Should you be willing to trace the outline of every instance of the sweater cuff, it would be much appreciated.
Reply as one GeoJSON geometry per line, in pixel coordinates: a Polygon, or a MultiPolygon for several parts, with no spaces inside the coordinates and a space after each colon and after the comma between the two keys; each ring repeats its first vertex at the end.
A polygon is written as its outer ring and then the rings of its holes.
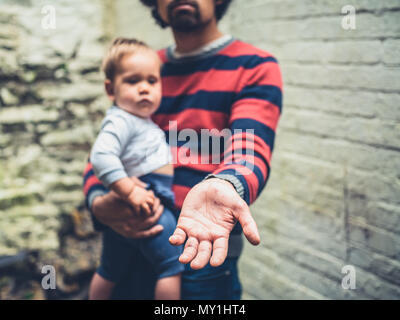
{"type": "Polygon", "coordinates": [[[230,182],[243,200],[244,198],[244,189],[243,185],[239,179],[234,175],[228,174],[224,174],[220,173],[222,174],[210,174],[205,177],[204,180],[206,180],[210,178],[217,178],[230,182]]]}
{"type": "Polygon", "coordinates": [[[87,197],[87,209],[88,207],[89,211],[92,211],[92,206],[93,202],[96,197],[105,195],[108,192],[104,190],[95,190],[91,192],[90,192],[87,197]]]}

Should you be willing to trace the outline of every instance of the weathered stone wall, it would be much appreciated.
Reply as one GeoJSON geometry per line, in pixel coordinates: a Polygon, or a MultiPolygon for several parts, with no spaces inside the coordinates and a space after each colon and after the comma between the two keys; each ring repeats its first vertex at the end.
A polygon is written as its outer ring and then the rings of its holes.
{"type": "Polygon", "coordinates": [[[94,269],[97,261],[100,242],[88,223],[88,215],[83,206],[82,175],[89,151],[105,109],[110,105],[103,93],[102,78],[99,69],[110,22],[105,19],[103,13],[107,11],[108,2],[99,0],[85,1],[57,1],[21,0],[17,1],[0,1],[0,213],[0,256],[13,256],[20,252],[37,252],[34,258],[29,255],[23,259],[21,268],[13,265],[9,269],[0,271],[10,277],[1,279],[0,287],[3,298],[12,297],[10,292],[18,290],[12,275],[26,269],[32,273],[32,277],[38,277],[42,266],[48,264],[54,265],[58,272],[57,282],[61,291],[78,291],[78,286],[66,288],[63,284],[63,278],[72,277],[94,269]],[[55,14],[54,29],[50,26],[53,8],[55,14]]]}

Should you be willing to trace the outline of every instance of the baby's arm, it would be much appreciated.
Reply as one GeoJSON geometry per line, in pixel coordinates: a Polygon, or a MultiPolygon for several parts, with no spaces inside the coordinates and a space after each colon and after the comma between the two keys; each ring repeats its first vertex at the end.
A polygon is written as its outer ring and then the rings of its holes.
{"type": "Polygon", "coordinates": [[[123,198],[126,201],[133,206],[136,214],[140,214],[141,210],[150,215],[154,198],[153,196],[149,196],[149,192],[135,184],[128,176],[120,159],[122,152],[130,141],[132,136],[131,127],[127,120],[122,117],[116,116],[108,116],[104,121],[100,132],[92,148],[90,158],[94,172],[106,187],[110,188],[123,198]]]}
{"type": "Polygon", "coordinates": [[[135,212],[138,213],[143,212],[147,215],[152,215],[152,208],[154,201],[154,197],[147,190],[136,185],[130,178],[126,177],[116,181],[109,187],[114,191],[133,207],[135,212]]]}

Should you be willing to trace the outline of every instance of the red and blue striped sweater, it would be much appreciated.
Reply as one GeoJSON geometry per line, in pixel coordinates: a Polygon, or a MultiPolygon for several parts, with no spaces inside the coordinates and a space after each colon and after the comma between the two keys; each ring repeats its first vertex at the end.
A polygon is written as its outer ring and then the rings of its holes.
{"type": "MultiPolygon", "coordinates": [[[[174,165],[175,171],[173,188],[176,198],[176,206],[180,209],[189,190],[211,173],[233,178],[236,183],[236,189],[241,189],[239,193],[248,204],[253,203],[266,185],[270,172],[271,157],[274,146],[275,134],[282,107],[282,82],[280,69],[276,59],[269,53],[239,40],[231,38],[218,47],[204,54],[183,58],[174,58],[171,48],[160,50],[159,54],[164,64],[162,70],[162,80],[163,98],[160,107],[152,117],[153,121],[161,127],[165,132],[173,154],[179,154],[174,165]],[[198,156],[191,151],[186,153],[189,143],[184,139],[169,141],[170,136],[179,135],[185,129],[192,129],[199,135],[198,142],[199,151],[203,149],[200,133],[202,129],[216,129],[220,131],[227,128],[233,131],[240,129],[243,133],[233,134],[231,150],[220,150],[221,163],[202,164],[198,156]],[[176,121],[178,131],[172,134],[169,130],[169,121],[176,121]],[[232,150],[235,157],[223,162],[223,157],[228,155],[232,150]],[[247,157],[249,145],[254,156],[247,157]],[[252,129],[255,134],[245,133],[246,129],[252,129]],[[183,154],[188,154],[182,161],[183,154]]],[[[106,191],[94,174],[89,163],[84,171],[84,190],[87,205],[97,195],[106,191]]]]}

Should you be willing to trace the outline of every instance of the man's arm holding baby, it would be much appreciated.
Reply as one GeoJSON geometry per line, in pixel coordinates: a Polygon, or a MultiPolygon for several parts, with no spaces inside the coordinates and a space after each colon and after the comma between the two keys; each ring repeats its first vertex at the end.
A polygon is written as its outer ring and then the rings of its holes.
{"type": "MultiPolygon", "coordinates": [[[[157,223],[164,209],[159,199],[155,198],[153,206],[153,216],[143,216],[135,213],[132,208],[113,191],[106,194],[96,196],[90,206],[90,210],[94,217],[102,224],[109,227],[118,233],[129,238],[144,238],[154,236],[163,230],[163,227],[157,223]]],[[[149,193],[152,194],[150,189],[149,193]]]]}

